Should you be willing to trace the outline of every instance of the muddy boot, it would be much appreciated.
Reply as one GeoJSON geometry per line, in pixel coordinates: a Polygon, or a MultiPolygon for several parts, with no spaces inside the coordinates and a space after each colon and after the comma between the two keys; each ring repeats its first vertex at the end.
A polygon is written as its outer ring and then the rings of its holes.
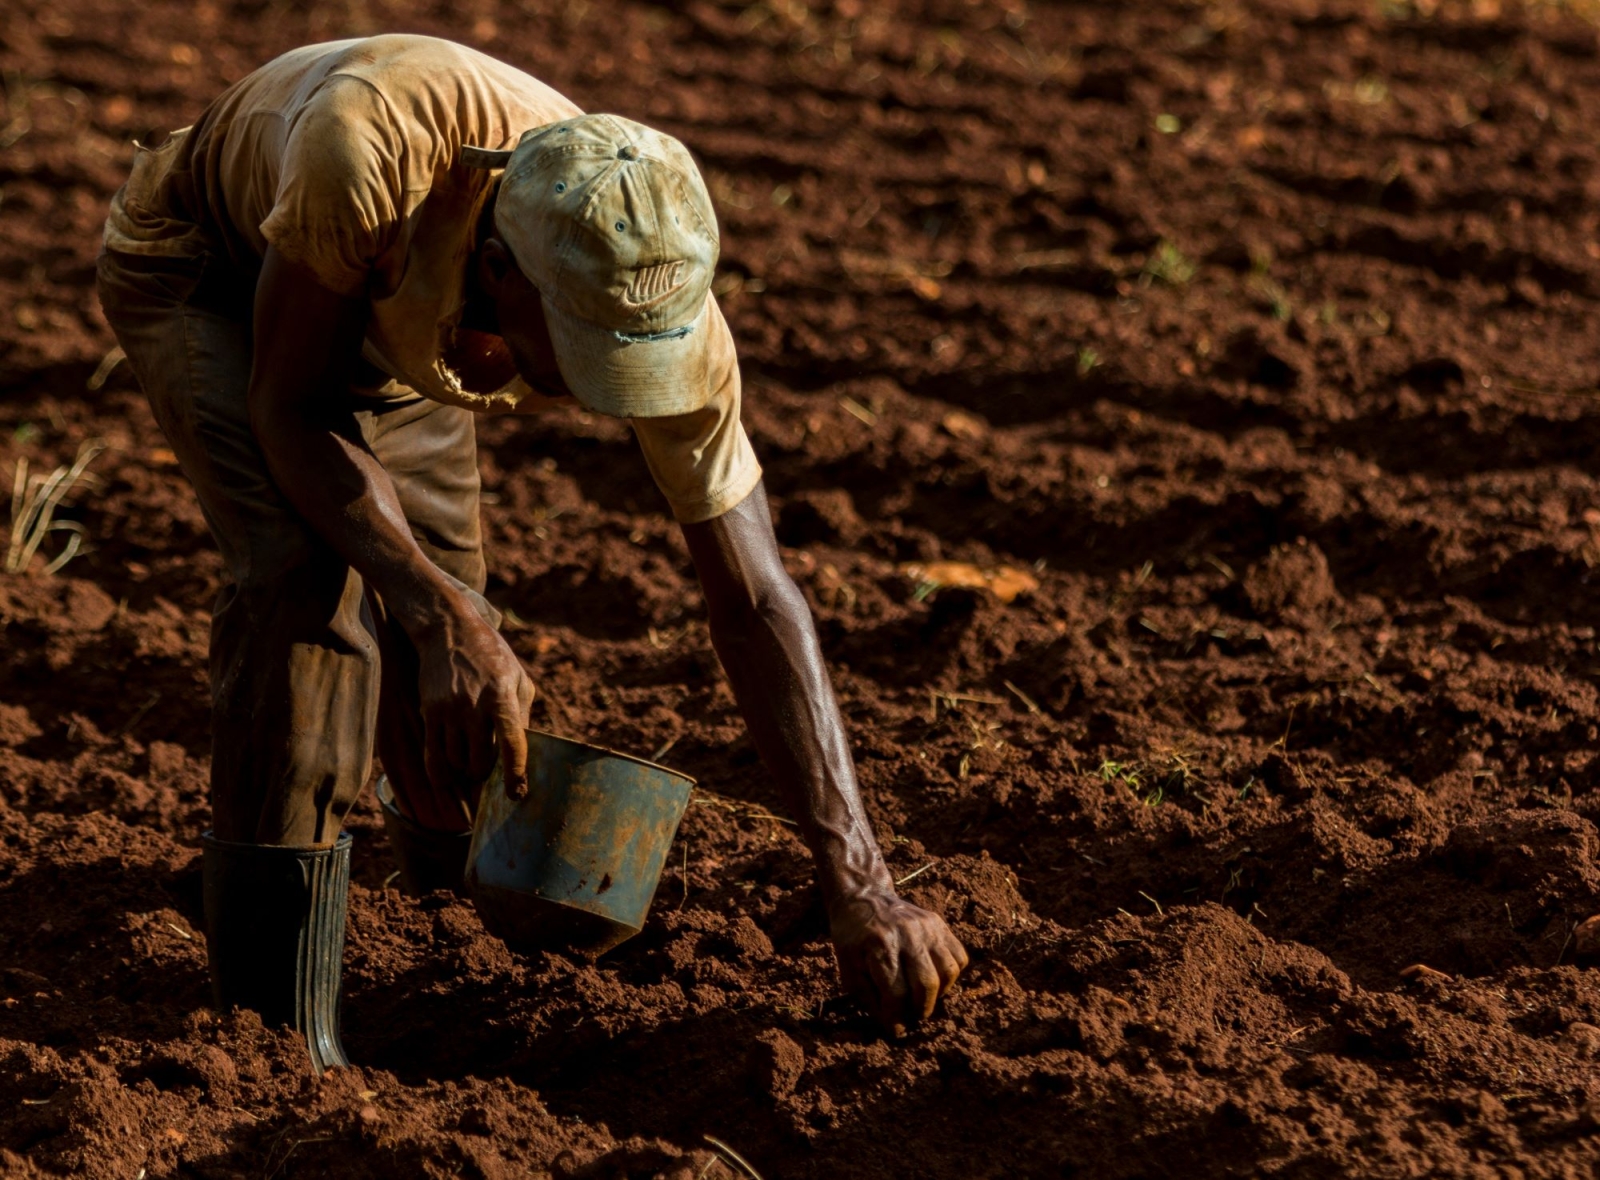
{"type": "Polygon", "coordinates": [[[472,833],[439,831],[424,827],[400,813],[386,775],[378,779],[376,791],[382,812],[385,827],[404,892],[414,896],[421,896],[439,889],[462,890],[472,833]]]}
{"type": "Polygon", "coordinates": [[[339,1014],[351,843],[350,834],[341,834],[334,847],[322,849],[242,844],[218,840],[208,831],[203,838],[203,879],[209,965],[215,1005],[221,1011],[237,1006],[256,1010],[267,1024],[289,1025],[304,1034],[315,1072],[349,1064],[340,1040],[339,1014]]]}

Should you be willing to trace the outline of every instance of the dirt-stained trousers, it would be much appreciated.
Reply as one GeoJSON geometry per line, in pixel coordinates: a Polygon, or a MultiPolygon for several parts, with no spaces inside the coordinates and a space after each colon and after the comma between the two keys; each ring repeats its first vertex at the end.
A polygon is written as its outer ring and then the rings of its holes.
{"type": "MultiPolygon", "coordinates": [[[[225,562],[228,580],[216,600],[209,645],[213,717],[211,801],[215,834],[232,842],[305,846],[330,846],[369,776],[375,747],[403,811],[419,819],[449,815],[424,771],[416,650],[362,578],[304,522],[276,487],[250,425],[246,397],[251,365],[251,284],[219,257],[173,258],[103,252],[97,270],[104,312],[198,500],[225,562]]],[[[481,596],[485,581],[474,421],[470,411],[432,403],[374,373],[374,387],[344,390],[364,440],[391,477],[413,534],[426,556],[463,589],[491,623],[500,618],[481,596]]],[[[455,815],[435,826],[465,829],[465,813],[454,803],[455,815]]]]}

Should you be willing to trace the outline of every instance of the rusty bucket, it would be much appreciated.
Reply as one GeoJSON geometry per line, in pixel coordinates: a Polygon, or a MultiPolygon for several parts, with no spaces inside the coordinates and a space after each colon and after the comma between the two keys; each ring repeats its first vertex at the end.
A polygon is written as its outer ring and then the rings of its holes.
{"type": "Polygon", "coordinates": [[[693,786],[693,779],[642,759],[535,730],[529,730],[529,795],[519,802],[507,798],[498,766],[481,794],[468,858],[467,889],[486,928],[516,950],[559,949],[596,957],[642,930],[673,840],[693,786]]]}

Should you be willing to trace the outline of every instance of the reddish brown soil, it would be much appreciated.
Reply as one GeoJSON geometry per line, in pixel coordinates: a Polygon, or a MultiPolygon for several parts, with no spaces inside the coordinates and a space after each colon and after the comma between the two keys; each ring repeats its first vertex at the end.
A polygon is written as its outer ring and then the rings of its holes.
{"type": "Polygon", "coordinates": [[[0,460],[55,465],[93,435],[112,444],[65,512],[94,543],[60,573],[0,577],[0,1171],[14,1177],[725,1176],[708,1134],[774,1177],[1591,1176],[1600,1142],[1600,978],[1577,965],[1573,925],[1600,908],[1596,562],[1600,557],[1599,42],[1573,17],[1493,3],[965,3],[564,4],[11,0],[0,11],[6,106],[0,121],[0,460]],[[139,130],[185,124],[224,83],[296,43],[382,29],[456,35],[527,67],[587,104],[660,123],[701,155],[725,221],[722,297],[745,356],[748,423],[765,464],[790,565],[818,613],[881,839],[911,898],[945,913],[974,953],[967,980],[927,1028],[891,1044],[838,997],[808,865],[749,746],[711,651],[686,555],[622,426],[577,414],[483,428],[494,597],[545,691],[539,723],[666,759],[702,779],[646,933],[596,965],[509,955],[459,902],[399,896],[370,799],[360,809],[347,967],[347,1044],[361,1068],[314,1082],[289,1036],[207,1008],[195,851],[205,816],[207,612],[220,572],[195,503],[123,368],[97,393],[84,386],[110,345],[90,283],[99,222],[139,130]],[[900,566],[939,558],[1036,568],[1041,588],[1005,607],[981,590],[920,587],[900,566]]]}

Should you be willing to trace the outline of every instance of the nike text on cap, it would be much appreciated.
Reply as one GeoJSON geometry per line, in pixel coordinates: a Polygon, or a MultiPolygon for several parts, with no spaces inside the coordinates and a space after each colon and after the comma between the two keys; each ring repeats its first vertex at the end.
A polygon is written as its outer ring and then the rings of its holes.
{"type": "Polygon", "coordinates": [[[621,417],[662,417],[690,412],[704,406],[711,396],[707,371],[709,290],[719,251],[718,230],[706,186],[686,148],[677,139],[615,115],[585,115],[526,132],[512,151],[464,148],[463,162],[472,167],[505,168],[494,211],[495,229],[541,296],[559,368],[569,389],[586,408],[621,417]]]}

